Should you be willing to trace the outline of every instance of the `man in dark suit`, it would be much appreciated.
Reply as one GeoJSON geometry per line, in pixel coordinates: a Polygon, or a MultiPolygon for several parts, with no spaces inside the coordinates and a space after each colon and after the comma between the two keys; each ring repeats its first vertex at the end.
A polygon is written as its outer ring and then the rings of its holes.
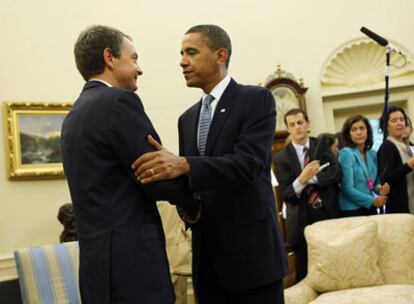
{"type": "Polygon", "coordinates": [[[240,85],[229,77],[227,70],[231,53],[231,42],[226,32],[216,25],[199,25],[188,30],[182,42],[181,55],[181,65],[187,86],[201,88],[205,94],[201,100],[185,112],[179,119],[180,152],[185,158],[178,157],[164,149],[151,139],[150,140],[160,151],[144,155],[134,163],[140,180],[145,184],[158,180],[184,175],[188,176],[189,186],[201,202],[201,216],[199,221],[191,226],[193,234],[193,279],[198,304],[247,303],[284,303],[282,279],[286,272],[286,254],[279,234],[275,206],[270,177],[271,161],[271,149],[275,126],[275,102],[270,92],[262,87],[240,85]],[[208,112],[207,119],[211,124],[206,126],[206,112],[208,112]]]}
{"type": "Polygon", "coordinates": [[[160,140],[145,112],[140,99],[134,92],[137,88],[137,78],[143,73],[137,62],[138,56],[131,42],[131,38],[118,30],[103,26],[93,26],[81,33],[75,45],[74,51],[77,67],[86,82],[82,92],[64,121],[62,128],[61,141],[64,169],[66,174],[73,203],[80,250],[80,265],[79,274],[82,303],[94,303],[101,304],[112,303],[149,304],[174,303],[174,296],[165,249],[165,240],[155,200],[162,199],[180,202],[183,209],[191,214],[191,207],[194,203],[192,194],[188,188],[188,182],[183,178],[146,185],[137,182],[130,165],[137,156],[153,150],[147,141],[148,133],[160,140]]]}
{"type": "Polygon", "coordinates": [[[307,251],[304,230],[306,226],[320,220],[339,217],[338,196],[338,184],[341,180],[342,174],[338,163],[330,151],[330,147],[326,146],[322,152],[317,139],[308,137],[308,131],[310,126],[307,114],[299,109],[292,109],[285,114],[284,120],[292,140],[286,147],[275,156],[275,171],[282,193],[282,197],[287,207],[286,230],[286,241],[293,247],[296,257],[296,281],[303,279],[307,273],[307,251]],[[328,162],[330,164],[321,171],[321,165],[328,162]]]}

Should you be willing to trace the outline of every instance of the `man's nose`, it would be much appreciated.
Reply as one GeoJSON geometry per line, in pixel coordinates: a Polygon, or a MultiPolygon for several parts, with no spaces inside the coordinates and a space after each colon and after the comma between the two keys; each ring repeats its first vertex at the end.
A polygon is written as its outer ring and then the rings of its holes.
{"type": "Polygon", "coordinates": [[[143,75],[143,71],[141,67],[138,65],[137,66],[137,71],[140,76],[143,75]]]}
{"type": "Polygon", "coordinates": [[[188,65],[188,61],[185,56],[182,56],[179,64],[180,64],[181,67],[184,67],[188,65]]]}

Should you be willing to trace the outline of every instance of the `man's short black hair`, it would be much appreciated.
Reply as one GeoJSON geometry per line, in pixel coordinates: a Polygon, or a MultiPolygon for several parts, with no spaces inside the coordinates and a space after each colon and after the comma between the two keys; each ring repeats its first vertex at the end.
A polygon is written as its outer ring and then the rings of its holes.
{"type": "Polygon", "coordinates": [[[229,35],[220,27],[216,25],[208,24],[202,25],[197,25],[190,28],[185,34],[196,33],[200,33],[202,39],[210,49],[214,51],[220,48],[225,48],[228,53],[228,57],[226,63],[226,68],[228,68],[232,51],[231,41],[229,35]]]}
{"type": "Polygon", "coordinates": [[[306,112],[304,110],[297,108],[296,108],[289,110],[284,116],[284,122],[287,127],[287,118],[288,116],[292,116],[296,115],[300,113],[302,113],[304,118],[307,121],[305,122],[309,122],[308,116],[306,112]]]}

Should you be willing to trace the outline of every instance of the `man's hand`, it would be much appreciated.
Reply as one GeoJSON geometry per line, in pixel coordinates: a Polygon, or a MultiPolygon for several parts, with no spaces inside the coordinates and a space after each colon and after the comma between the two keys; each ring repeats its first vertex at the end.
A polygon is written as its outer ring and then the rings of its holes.
{"type": "Polygon", "coordinates": [[[320,166],[320,161],[318,160],[313,160],[304,167],[301,173],[298,178],[299,182],[303,185],[307,184],[308,181],[317,174],[320,166]]]}
{"type": "Polygon", "coordinates": [[[190,166],[186,158],[177,156],[166,149],[150,135],[147,137],[149,144],[153,146],[157,151],[145,153],[135,160],[131,167],[135,170],[135,174],[140,182],[144,184],[150,183],[162,180],[166,180],[173,179],[179,176],[184,175],[190,172],[190,166]]]}

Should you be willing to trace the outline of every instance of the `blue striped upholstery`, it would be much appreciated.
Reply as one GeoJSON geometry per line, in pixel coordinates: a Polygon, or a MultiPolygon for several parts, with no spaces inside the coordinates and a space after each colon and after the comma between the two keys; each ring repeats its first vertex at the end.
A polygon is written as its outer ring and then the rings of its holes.
{"type": "Polygon", "coordinates": [[[77,242],[66,243],[21,249],[14,252],[23,303],[32,304],[74,304],[81,303],[78,284],[79,251],[77,242]]]}

